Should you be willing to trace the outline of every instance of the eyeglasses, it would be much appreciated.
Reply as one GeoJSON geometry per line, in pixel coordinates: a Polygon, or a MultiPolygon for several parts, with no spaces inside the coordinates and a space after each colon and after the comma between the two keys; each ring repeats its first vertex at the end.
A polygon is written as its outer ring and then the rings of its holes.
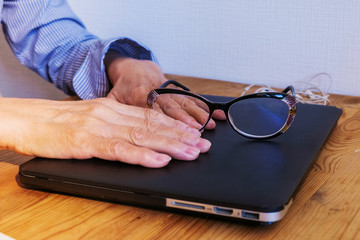
{"type": "Polygon", "coordinates": [[[238,133],[246,137],[256,139],[265,139],[274,137],[286,132],[294,120],[296,113],[296,100],[294,88],[290,85],[281,92],[263,92],[246,95],[233,99],[228,102],[213,102],[200,95],[191,92],[188,88],[174,80],[169,80],[163,84],[157,89],[150,91],[147,98],[147,105],[151,108],[158,110],[170,116],[180,116],[184,114],[188,114],[198,122],[200,131],[204,129],[211,119],[215,110],[223,110],[228,121],[233,129],[238,133]],[[176,88],[169,88],[168,85],[174,85],[176,88]]]}

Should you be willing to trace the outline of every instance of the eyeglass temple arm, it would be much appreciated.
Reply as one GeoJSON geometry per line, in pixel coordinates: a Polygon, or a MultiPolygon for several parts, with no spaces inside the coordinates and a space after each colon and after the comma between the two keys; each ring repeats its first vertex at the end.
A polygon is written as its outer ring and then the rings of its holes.
{"type": "Polygon", "coordinates": [[[282,93],[289,93],[287,92],[291,91],[291,94],[294,98],[296,96],[294,87],[291,85],[289,86],[282,91],[282,93]]]}
{"type": "Polygon", "coordinates": [[[190,91],[190,89],[185,86],[174,80],[169,80],[167,81],[159,86],[161,87],[159,88],[164,88],[171,84],[172,84],[183,89],[183,90],[190,91]]]}

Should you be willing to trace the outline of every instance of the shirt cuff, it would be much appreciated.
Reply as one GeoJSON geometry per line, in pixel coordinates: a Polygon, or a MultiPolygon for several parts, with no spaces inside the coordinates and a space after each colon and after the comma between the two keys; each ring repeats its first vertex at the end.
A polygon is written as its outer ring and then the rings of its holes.
{"type": "Polygon", "coordinates": [[[104,63],[103,60],[107,51],[111,49],[117,51],[122,55],[140,60],[149,60],[157,62],[151,51],[144,45],[127,38],[122,38],[105,41],[103,40],[96,41],[90,48],[88,53],[82,64],[74,76],[73,85],[75,93],[82,99],[92,99],[100,97],[104,97],[109,93],[111,85],[106,76],[104,63]]]}

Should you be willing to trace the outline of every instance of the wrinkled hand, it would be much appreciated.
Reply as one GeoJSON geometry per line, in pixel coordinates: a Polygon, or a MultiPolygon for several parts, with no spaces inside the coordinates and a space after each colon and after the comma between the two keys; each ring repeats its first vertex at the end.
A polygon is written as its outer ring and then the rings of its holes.
{"type": "Polygon", "coordinates": [[[210,142],[201,138],[199,132],[185,124],[153,110],[122,104],[110,99],[105,98],[82,101],[57,101],[30,99],[22,99],[0,98],[0,105],[0,147],[13,150],[25,154],[53,158],[71,158],[84,159],[96,157],[108,160],[113,160],[150,167],[163,167],[173,158],[181,160],[193,160],[197,158],[200,152],[206,152],[210,147],[210,142]]]}
{"type": "MultiPolygon", "coordinates": [[[[120,57],[116,52],[109,51],[106,58],[104,60],[108,77],[113,87],[107,97],[118,101],[122,103],[136,106],[145,107],[148,93],[153,89],[158,88],[163,82],[167,81],[158,65],[151,61],[131,59],[133,58],[120,57]]],[[[165,114],[177,120],[179,120],[195,128],[199,129],[200,121],[208,116],[208,115],[195,105],[185,110],[181,104],[172,104],[177,102],[176,101],[169,101],[166,107],[168,110],[161,109],[160,106],[154,109],[165,114]]],[[[221,120],[225,119],[225,114],[221,111],[214,111],[214,117],[221,120]]],[[[215,128],[215,122],[211,119],[205,129],[211,129],[215,128]]]]}
{"type": "Polygon", "coordinates": [[[153,89],[157,88],[167,80],[164,76],[159,66],[154,62],[146,60],[140,60],[124,57],[120,57],[116,52],[109,51],[104,61],[108,77],[113,87],[107,97],[118,101],[121,103],[142,107],[146,107],[146,101],[148,93],[153,89]]]}
{"type": "MultiPolygon", "coordinates": [[[[162,94],[157,97],[155,104],[153,105],[153,109],[157,111],[165,114],[173,118],[181,121],[197,129],[201,128],[206,124],[205,129],[211,129],[215,128],[215,121],[212,119],[209,120],[210,110],[208,105],[204,102],[200,100],[193,97],[179,94],[162,94]]],[[[220,120],[225,120],[226,117],[223,111],[215,111],[213,115],[216,118],[220,120]]]]}

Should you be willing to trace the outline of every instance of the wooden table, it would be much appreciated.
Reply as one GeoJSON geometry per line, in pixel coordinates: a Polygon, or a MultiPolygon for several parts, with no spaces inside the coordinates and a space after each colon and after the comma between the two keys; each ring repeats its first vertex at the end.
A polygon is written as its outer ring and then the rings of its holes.
{"type": "MultiPolygon", "coordinates": [[[[25,189],[18,186],[16,178],[19,164],[32,158],[7,151],[0,151],[0,232],[16,239],[197,239],[360,239],[360,97],[342,96],[331,96],[331,104],[343,108],[343,113],[333,133],[326,144],[288,213],[280,222],[267,226],[237,223],[206,218],[172,213],[86,199],[25,189]]],[[[168,75],[168,77],[178,79],[194,91],[205,94],[221,94],[231,96],[239,96],[242,92],[245,85],[218,81],[213,81],[168,75]]]]}

